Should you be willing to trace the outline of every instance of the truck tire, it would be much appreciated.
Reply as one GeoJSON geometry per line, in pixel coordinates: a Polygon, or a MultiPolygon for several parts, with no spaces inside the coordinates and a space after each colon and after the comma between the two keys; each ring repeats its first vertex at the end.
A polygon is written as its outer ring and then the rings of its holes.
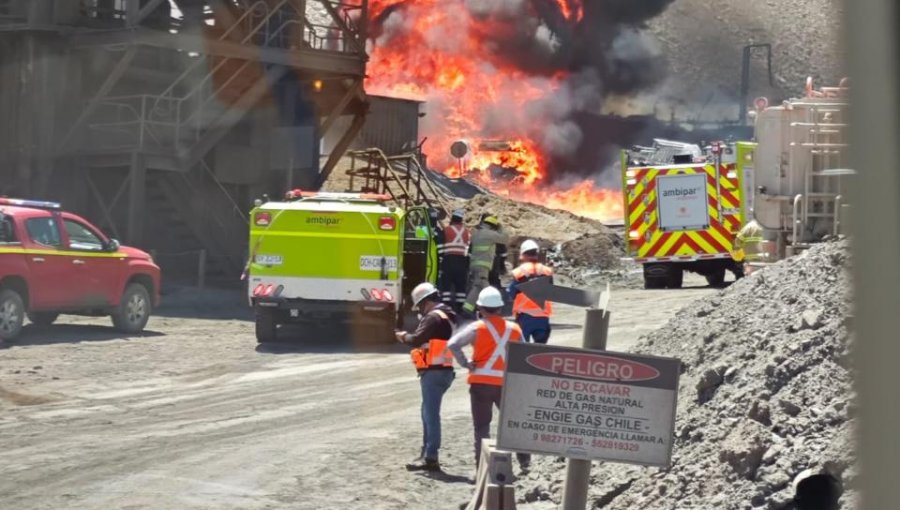
{"type": "Polygon", "coordinates": [[[277,338],[277,324],[276,315],[273,310],[264,308],[257,308],[255,316],[255,333],[258,343],[263,343],[274,342],[277,338]]]}
{"type": "Polygon", "coordinates": [[[9,289],[5,289],[0,292],[0,341],[11,340],[17,337],[21,331],[24,321],[26,312],[24,302],[20,295],[14,291],[9,289]]]}
{"type": "Polygon", "coordinates": [[[59,316],[59,313],[51,312],[29,312],[27,316],[30,322],[36,325],[41,326],[48,326],[53,324],[59,316]]]}
{"type": "Polygon", "coordinates": [[[726,271],[725,267],[720,269],[716,269],[714,272],[704,275],[710,287],[719,288],[724,287],[726,271]]]}
{"type": "Polygon", "coordinates": [[[671,289],[679,289],[683,287],[684,271],[679,267],[669,267],[669,274],[667,282],[667,287],[671,289]]]}
{"type": "Polygon", "coordinates": [[[644,289],[665,289],[669,282],[670,269],[667,264],[655,263],[644,264],[643,268],[644,284],[644,289]]]}
{"type": "Polygon", "coordinates": [[[119,304],[111,315],[112,321],[115,328],[124,333],[139,333],[143,331],[150,317],[152,306],[149,292],[143,285],[136,283],[129,283],[125,290],[119,304]]]}

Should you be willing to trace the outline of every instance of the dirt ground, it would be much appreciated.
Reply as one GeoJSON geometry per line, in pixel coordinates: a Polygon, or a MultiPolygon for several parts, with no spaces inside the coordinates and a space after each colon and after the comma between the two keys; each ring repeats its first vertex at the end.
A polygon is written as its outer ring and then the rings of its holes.
{"type": "MultiPolygon", "coordinates": [[[[400,346],[362,347],[350,332],[298,327],[283,332],[291,340],[257,347],[250,315],[238,293],[184,291],[171,295],[142,337],[121,337],[108,327],[108,320],[64,317],[59,325],[43,328],[28,326],[22,338],[0,353],[0,507],[23,509],[96,509],[183,508],[249,509],[456,508],[471,497],[474,472],[471,429],[465,372],[460,370],[443,406],[444,444],[441,457],[447,474],[432,477],[407,472],[402,466],[414,457],[420,445],[419,388],[407,355],[400,346]]],[[[675,291],[613,290],[610,349],[627,351],[637,338],[664,323],[681,307],[714,292],[700,279],[686,278],[686,289],[675,291]]],[[[552,343],[576,345],[580,342],[582,310],[558,306],[552,343]]]]}

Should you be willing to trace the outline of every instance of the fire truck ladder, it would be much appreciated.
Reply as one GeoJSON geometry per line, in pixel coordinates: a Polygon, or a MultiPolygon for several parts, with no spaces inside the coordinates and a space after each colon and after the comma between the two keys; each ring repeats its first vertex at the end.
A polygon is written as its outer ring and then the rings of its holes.
{"type": "Polygon", "coordinates": [[[372,148],[347,152],[351,159],[351,166],[347,173],[350,179],[348,192],[388,194],[396,204],[404,208],[421,205],[449,214],[448,198],[434,186],[428,173],[419,162],[416,154],[405,154],[388,157],[381,149],[372,148]]]}
{"type": "MultiPolygon", "coordinates": [[[[837,235],[841,230],[842,212],[849,206],[843,202],[841,177],[854,174],[852,170],[845,169],[843,165],[846,160],[847,138],[847,126],[846,119],[848,105],[847,101],[823,99],[819,102],[804,103],[807,117],[802,121],[792,122],[790,126],[790,172],[803,171],[803,193],[794,196],[791,218],[792,229],[791,242],[787,249],[788,256],[808,248],[810,244],[804,234],[808,234],[821,223],[831,226],[829,233],[837,235]],[[811,163],[807,168],[793,168],[797,161],[803,161],[804,154],[812,154],[811,163]]],[[[847,96],[848,88],[843,86],[824,88],[809,97],[842,98],[847,96]]]]}

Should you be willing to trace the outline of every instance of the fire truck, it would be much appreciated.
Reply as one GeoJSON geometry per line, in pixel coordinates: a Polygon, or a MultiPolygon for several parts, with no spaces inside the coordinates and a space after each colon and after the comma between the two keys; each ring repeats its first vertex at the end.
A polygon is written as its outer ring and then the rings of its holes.
{"type": "Polygon", "coordinates": [[[248,297],[256,316],[256,338],[261,343],[276,340],[279,325],[323,320],[349,322],[362,337],[354,340],[370,341],[393,340],[393,328],[405,326],[411,310],[408,297],[415,286],[423,282],[437,283],[438,259],[436,239],[437,219],[448,214],[446,198],[435,186],[416,153],[388,157],[378,148],[347,152],[351,167],[345,171],[350,180],[343,192],[292,190],[281,200],[260,199],[250,214],[249,258],[245,276],[248,281],[248,297]]]}
{"type": "Polygon", "coordinates": [[[657,139],[652,147],[623,152],[622,161],[623,190],[628,255],[643,266],[645,289],[681,288],[685,270],[704,275],[710,285],[721,287],[729,270],[737,276],[743,275],[741,264],[732,257],[735,237],[750,213],[752,163],[755,143],[712,144],[705,152],[698,146],[657,139]]]}
{"type": "Polygon", "coordinates": [[[250,239],[251,257],[248,264],[249,298],[256,315],[256,337],[260,343],[276,340],[278,325],[290,323],[300,323],[322,319],[335,320],[351,319],[357,325],[368,325],[366,336],[374,341],[389,338],[409,308],[406,298],[414,286],[425,281],[437,282],[437,253],[429,211],[424,205],[406,209],[389,204],[391,196],[367,193],[289,192],[284,200],[263,202],[251,211],[250,239]]]}
{"type": "Polygon", "coordinates": [[[726,272],[731,271],[738,277],[745,272],[801,252],[814,243],[842,233],[850,210],[844,196],[847,181],[855,172],[845,167],[849,83],[843,79],[838,87],[814,88],[812,79],[807,79],[804,97],[791,99],[770,108],[762,97],[756,101],[757,109],[753,113],[755,142],[717,143],[703,149],[695,145],[657,139],[652,147],[637,147],[622,154],[622,173],[628,255],[643,265],[645,288],[676,288],[681,286],[684,271],[694,271],[704,276],[711,285],[722,285],[726,272]],[[743,250],[735,250],[735,241],[741,228],[754,220],[762,234],[754,258],[743,259],[743,250]]]}

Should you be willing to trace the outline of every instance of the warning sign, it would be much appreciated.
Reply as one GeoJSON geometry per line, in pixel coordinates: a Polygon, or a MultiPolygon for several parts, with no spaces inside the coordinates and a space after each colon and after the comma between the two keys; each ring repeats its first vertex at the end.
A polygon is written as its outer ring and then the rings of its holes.
{"type": "Polygon", "coordinates": [[[680,364],[678,359],[663,358],[533,344],[509,343],[498,434],[498,448],[588,460],[592,459],[648,465],[665,466],[670,465],[680,364]]]}

